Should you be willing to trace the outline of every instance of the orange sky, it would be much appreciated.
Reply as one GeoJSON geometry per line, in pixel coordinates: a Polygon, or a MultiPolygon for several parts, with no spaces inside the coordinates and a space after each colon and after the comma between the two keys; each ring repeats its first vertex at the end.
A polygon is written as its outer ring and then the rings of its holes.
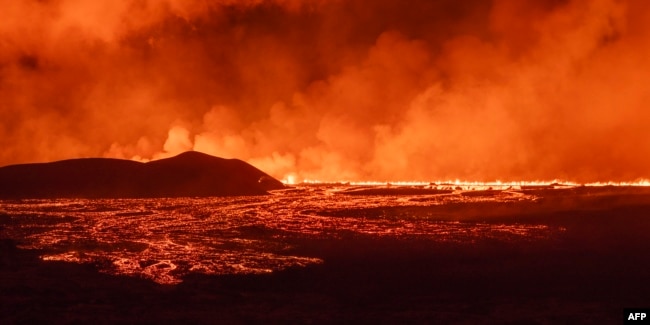
{"type": "Polygon", "coordinates": [[[292,173],[300,179],[347,180],[416,180],[459,179],[479,181],[557,179],[576,181],[631,181],[650,176],[650,4],[644,0],[565,0],[532,1],[378,0],[249,0],[245,1],[167,0],[0,0],[0,165],[95,156],[143,159],[161,158],[192,149],[219,156],[241,158],[281,179],[292,173]]]}

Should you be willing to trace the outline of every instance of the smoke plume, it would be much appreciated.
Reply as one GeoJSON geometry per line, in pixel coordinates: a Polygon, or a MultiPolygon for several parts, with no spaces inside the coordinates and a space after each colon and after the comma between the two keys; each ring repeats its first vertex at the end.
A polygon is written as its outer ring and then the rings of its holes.
{"type": "Polygon", "coordinates": [[[451,0],[379,1],[345,0],[223,0],[219,1],[141,0],[0,0],[0,165],[94,156],[147,160],[163,158],[188,150],[245,160],[279,178],[334,180],[506,180],[632,181],[650,177],[650,90],[650,5],[642,0],[455,1],[451,0]]]}

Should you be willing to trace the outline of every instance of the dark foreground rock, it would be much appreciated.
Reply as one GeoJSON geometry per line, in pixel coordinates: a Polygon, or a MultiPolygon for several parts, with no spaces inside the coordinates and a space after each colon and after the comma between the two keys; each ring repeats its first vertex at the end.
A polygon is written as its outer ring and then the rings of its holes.
{"type": "Polygon", "coordinates": [[[539,222],[564,226],[567,230],[555,241],[496,242],[487,240],[471,243],[443,243],[412,239],[365,237],[342,239],[305,239],[292,243],[296,253],[323,258],[324,264],[260,275],[189,275],[181,284],[173,286],[159,285],[147,280],[99,273],[94,266],[42,261],[38,257],[42,252],[15,248],[18,241],[0,239],[0,324],[161,324],[178,323],[201,324],[282,324],[290,323],[333,324],[345,323],[476,324],[621,324],[624,307],[650,307],[650,260],[646,257],[650,246],[647,235],[650,230],[650,204],[634,203],[612,208],[581,206],[568,210],[539,214],[506,216],[499,222],[539,222]]]}
{"type": "Polygon", "coordinates": [[[174,197],[201,196],[261,195],[270,190],[285,188],[283,184],[260,170],[238,159],[224,159],[197,152],[187,152],[174,157],[143,163],[127,160],[100,158],[73,159],[47,163],[13,165],[0,168],[0,197],[5,199],[36,198],[62,198],[66,197],[95,198],[174,197]]]}

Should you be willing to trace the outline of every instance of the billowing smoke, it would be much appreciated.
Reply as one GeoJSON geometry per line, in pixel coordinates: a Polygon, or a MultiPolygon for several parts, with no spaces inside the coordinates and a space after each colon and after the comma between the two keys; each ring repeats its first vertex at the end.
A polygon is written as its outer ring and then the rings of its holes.
{"type": "Polygon", "coordinates": [[[457,1],[453,0],[379,1],[347,0],[224,0],[220,1],[138,0],[0,0],[0,165],[93,156],[148,160],[166,157],[188,150],[243,159],[279,178],[334,180],[511,180],[632,181],[650,176],[650,5],[644,0],[457,1]]]}

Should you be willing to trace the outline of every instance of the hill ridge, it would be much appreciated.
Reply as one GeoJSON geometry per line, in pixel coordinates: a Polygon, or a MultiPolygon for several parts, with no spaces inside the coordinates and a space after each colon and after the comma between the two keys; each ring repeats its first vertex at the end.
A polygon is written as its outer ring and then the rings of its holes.
{"type": "Polygon", "coordinates": [[[203,153],[192,151],[182,153],[173,157],[143,163],[135,161],[111,158],[76,158],[44,163],[33,163],[12,165],[0,167],[0,198],[11,199],[34,198],[109,198],[214,196],[259,195],[267,194],[269,190],[285,188],[281,182],[253,166],[239,159],[229,159],[213,156],[203,153]]]}

